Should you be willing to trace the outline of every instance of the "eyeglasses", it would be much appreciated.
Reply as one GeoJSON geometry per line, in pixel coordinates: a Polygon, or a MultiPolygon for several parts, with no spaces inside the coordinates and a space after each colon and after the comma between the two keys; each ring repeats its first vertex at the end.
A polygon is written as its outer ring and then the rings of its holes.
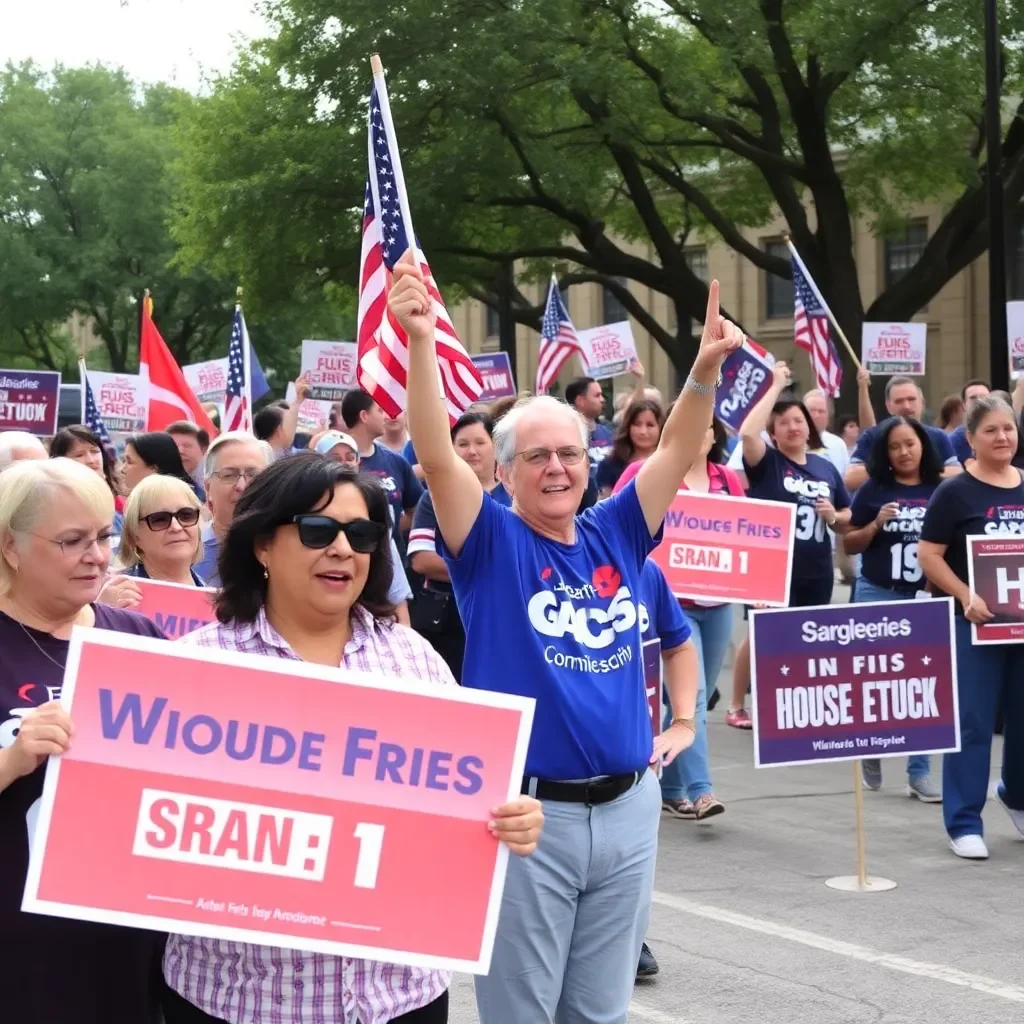
{"type": "Polygon", "coordinates": [[[230,467],[213,472],[213,474],[217,479],[226,484],[233,485],[237,483],[240,478],[244,478],[246,484],[250,483],[262,470],[250,467],[242,469],[230,467]]]}
{"type": "Polygon", "coordinates": [[[186,528],[195,526],[200,518],[200,510],[192,507],[183,507],[173,512],[167,511],[161,511],[139,517],[141,521],[146,523],[151,531],[160,532],[168,530],[171,524],[172,520],[176,520],[181,527],[186,528]]]}
{"type": "Polygon", "coordinates": [[[343,533],[354,552],[365,554],[374,553],[387,532],[387,527],[367,519],[355,519],[344,523],[327,516],[315,514],[301,514],[293,517],[292,522],[297,526],[300,542],[306,547],[312,549],[324,549],[334,542],[339,533],[343,533]]]}
{"type": "Polygon", "coordinates": [[[549,462],[551,455],[555,454],[563,467],[574,466],[580,464],[587,454],[586,449],[574,446],[564,446],[553,450],[541,447],[533,448],[516,453],[514,458],[522,458],[526,464],[536,467],[542,466],[549,462]]]}
{"type": "Polygon", "coordinates": [[[110,531],[105,531],[95,536],[87,535],[76,536],[71,538],[59,539],[47,537],[37,533],[30,534],[60,547],[63,555],[68,556],[80,557],[90,550],[94,544],[100,549],[101,553],[109,551],[114,534],[110,531]]]}

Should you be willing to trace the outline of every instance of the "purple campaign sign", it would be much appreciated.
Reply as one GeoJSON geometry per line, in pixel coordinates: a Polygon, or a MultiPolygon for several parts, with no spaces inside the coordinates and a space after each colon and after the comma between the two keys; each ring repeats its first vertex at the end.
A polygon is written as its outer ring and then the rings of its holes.
{"type": "Polygon", "coordinates": [[[57,430],[61,376],[60,372],[40,371],[0,370],[0,431],[13,430],[25,431],[41,437],[53,436],[57,430]]]}
{"type": "Polygon", "coordinates": [[[757,767],[956,751],[960,745],[952,598],[758,611],[751,616],[751,651],[755,763],[757,767]]]}
{"type": "Polygon", "coordinates": [[[721,368],[722,382],[716,393],[716,415],[734,431],[738,432],[748,412],[760,399],[771,385],[774,358],[756,342],[747,337],[741,348],[730,354],[721,368]]]}
{"type": "Polygon", "coordinates": [[[484,384],[484,389],[477,401],[490,402],[499,398],[516,396],[517,391],[511,368],[509,356],[505,351],[495,353],[471,355],[472,361],[480,373],[484,384]]]}

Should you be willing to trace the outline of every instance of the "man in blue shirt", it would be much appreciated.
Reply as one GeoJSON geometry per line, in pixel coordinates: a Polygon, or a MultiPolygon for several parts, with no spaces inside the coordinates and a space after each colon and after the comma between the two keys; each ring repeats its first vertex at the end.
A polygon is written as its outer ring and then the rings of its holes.
{"type": "Polygon", "coordinates": [[[625,1024],[650,911],[661,797],[650,763],[673,758],[694,741],[694,704],[674,710],[677,718],[654,740],[645,689],[641,636],[642,571],[648,556],[661,538],[663,518],[704,441],[722,360],[742,343],[742,333],[719,314],[717,281],[711,284],[702,342],[686,384],[664,426],[658,447],[623,491],[576,516],[589,477],[588,426],[574,409],[546,395],[518,404],[495,427],[494,441],[500,479],[514,500],[511,510],[484,498],[481,481],[452,448],[446,404],[438,390],[434,304],[408,252],[396,266],[388,307],[409,336],[408,415],[413,441],[429,482],[441,543],[467,636],[462,685],[532,697],[537,702],[521,791],[544,804],[545,831],[530,859],[510,858],[489,975],[475,979],[480,1024],[543,1024],[558,1020],[625,1024]]]}
{"type": "MultiPolygon", "coordinates": [[[[960,395],[965,417],[976,399],[990,394],[991,389],[987,382],[980,379],[975,379],[967,382],[961,390],[960,395]]],[[[966,426],[962,423],[949,434],[949,440],[961,464],[965,464],[973,454],[966,435],[966,426]]]]}
{"type": "Polygon", "coordinates": [[[566,387],[565,396],[566,402],[580,414],[587,424],[589,430],[588,451],[591,473],[595,473],[597,466],[609,451],[614,439],[614,431],[608,426],[597,421],[604,411],[604,395],[599,381],[590,377],[579,377],[570,382],[566,387]]]}
{"type": "MultiPolygon", "coordinates": [[[[915,381],[906,376],[894,376],[886,383],[885,394],[886,409],[890,416],[912,417],[920,422],[924,411],[924,399],[921,390],[915,381]]],[[[872,424],[861,431],[844,479],[847,489],[852,493],[868,479],[867,462],[879,432],[879,427],[872,424]]],[[[946,433],[936,427],[924,426],[935,451],[939,464],[943,466],[943,476],[952,476],[961,472],[962,468],[946,433]]]]}

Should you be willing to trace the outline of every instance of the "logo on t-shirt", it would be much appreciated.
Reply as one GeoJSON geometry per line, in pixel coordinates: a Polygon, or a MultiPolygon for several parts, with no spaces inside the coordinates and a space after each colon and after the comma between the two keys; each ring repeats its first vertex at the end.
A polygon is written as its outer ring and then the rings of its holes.
{"type": "Polygon", "coordinates": [[[986,535],[1024,534],[1024,505],[1009,505],[1007,506],[991,506],[986,513],[986,519],[991,520],[985,524],[984,531],[986,535]]]}
{"type": "Polygon", "coordinates": [[[539,634],[563,642],[545,647],[545,660],[550,664],[583,672],[612,672],[633,659],[631,644],[620,644],[605,658],[591,658],[589,651],[604,651],[616,644],[621,634],[633,629],[638,623],[638,610],[628,586],[623,585],[621,573],[612,565],[602,565],[593,570],[590,581],[573,584],[560,579],[553,583],[553,573],[549,566],[540,572],[541,580],[546,586],[531,597],[527,608],[529,620],[539,634]],[[576,655],[571,650],[576,644],[585,649],[576,655]]]}
{"type": "Polygon", "coordinates": [[[10,708],[5,719],[0,720],[0,750],[13,745],[23,718],[40,704],[60,699],[62,686],[45,686],[31,681],[18,686],[17,695],[24,705],[10,708]]]}
{"type": "Polygon", "coordinates": [[[830,487],[828,482],[804,478],[787,471],[783,479],[784,489],[788,492],[810,500],[821,498],[829,499],[830,493],[830,487]]]}
{"type": "Polygon", "coordinates": [[[896,517],[882,525],[882,531],[886,533],[912,533],[917,534],[921,533],[926,510],[927,499],[912,499],[905,504],[901,502],[899,512],[896,517]]]}

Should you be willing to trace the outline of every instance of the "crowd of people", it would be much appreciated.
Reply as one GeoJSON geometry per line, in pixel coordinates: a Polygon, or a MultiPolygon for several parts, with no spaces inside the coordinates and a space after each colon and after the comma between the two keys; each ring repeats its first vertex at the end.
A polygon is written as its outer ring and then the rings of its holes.
{"type": "MultiPolygon", "coordinates": [[[[787,364],[776,363],[770,388],[733,436],[713,414],[720,364],[743,338],[720,314],[713,283],[700,348],[683,388],[669,406],[634,362],[634,388],[615,398],[609,423],[601,383],[585,376],[567,386],[564,401],[542,395],[471,408],[452,425],[438,387],[432,304],[418,269],[405,260],[396,268],[389,309],[410,337],[406,416],[389,417],[365,391],[350,390],[317,433],[299,431],[300,377],[292,405],[272,404],[255,414],[252,433],[207,434],[188,421],[126,439],[119,459],[85,426],[66,427],[46,445],[31,435],[0,433],[0,870],[0,965],[5,1011],[22,1024],[116,1021],[255,1024],[443,1024],[450,977],[442,971],[22,914],[19,909],[46,759],[66,751],[75,727],[59,700],[70,631],[76,625],[160,637],[159,628],[135,612],[144,579],[215,590],[216,621],[181,639],[187,644],[533,697],[536,709],[520,797],[497,809],[488,827],[517,856],[510,858],[490,972],[475,981],[481,1024],[626,1021],[634,981],[659,970],[646,941],[660,818],[712,823],[727,810],[712,788],[708,720],[737,623],[731,604],[676,599],[650,554],[660,541],[664,515],[680,489],[785,502],[797,506],[790,606],[825,605],[835,599],[837,577],[852,582],[852,602],[912,600],[924,591],[955,598],[962,750],[942,758],[941,787],[927,755],[908,758],[907,794],[941,804],[948,841],[959,858],[986,859],[982,822],[996,722],[1006,736],[998,798],[1024,837],[1024,695],[1012,679],[1024,654],[1018,645],[973,646],[970,627],[992,614],[967,584],[967,537],[1019,531],[1024,498],[1017,438],[1024,386],[1007,396],[974,379],[943,414],[945,429],[926,424],[922,391],[910,377],[887,380],[884,421],[875,423],[867,373],[858,375],[858,414],[834,419],[831,400],[819,390],[796,396],[787,364]],[[664,688],[663,719],[653,730],[644,682],[642,644],[660,641],[664,688]],[[48,973],[54,961],[63,965],[60,985],[48,973]]],[[[726,723],[749,730],[750,647],[744,638],[735,645],[726,723]]],[[[863,761],[864,784],[882,788],[881,762],[863,761]]]]}

